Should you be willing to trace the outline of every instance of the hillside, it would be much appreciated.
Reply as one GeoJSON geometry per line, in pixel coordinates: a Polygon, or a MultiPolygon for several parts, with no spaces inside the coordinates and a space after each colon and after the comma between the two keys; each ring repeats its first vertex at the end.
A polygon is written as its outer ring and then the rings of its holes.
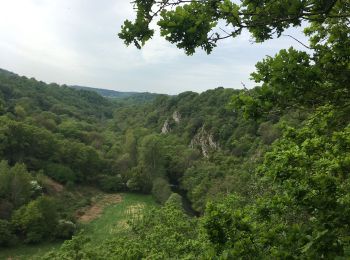
{"type": "Polygon", "coordinates": [[[91,91],[81,90],[74,90],[65,85],[51,84],[47,84],[41,81],[38,81],[33,78],[27,78],[5,70],[0,69],[1,85],[1,97],[8,112],[14,112],[13,110],[16,105],[20,106],[27,111],[32,113],[36,110],[41,111],[50,111],[54,113],[63,115],[64,114],[75,117],[81,117],[92,116],[96,118],[111,117],[111,102],[103,98],[99,95],[91,91]]]}

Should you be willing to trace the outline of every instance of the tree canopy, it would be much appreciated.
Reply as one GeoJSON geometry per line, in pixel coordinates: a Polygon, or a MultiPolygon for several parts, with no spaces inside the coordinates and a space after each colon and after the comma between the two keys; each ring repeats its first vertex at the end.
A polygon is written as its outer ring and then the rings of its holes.
{"type": "Polygon", "coordinates": [[[280,37],[287,28],[301,26],[305,21],[313,26],[326,28],[330,24],[342,21],[349,25],[350,9],[350,4],[348,0],[265,0],[261,1],[251,0],[232,1],[228,0],[136,0],[132,2],[136,11],[136,17],[135,21],[126,20],[123,25],[119,36],[128,45],[133,44],[140,49],[146,42],[153,37],[155,31],[152,27],[152,22],[156,22],[160,29],[160,34],[167,40],[183,50],[189,55],[193,54],[199,47],[209,54],[220,40],[237,37],[244,30],[248,30],[256,42],[262,42],[275,36],[280,37]]]}

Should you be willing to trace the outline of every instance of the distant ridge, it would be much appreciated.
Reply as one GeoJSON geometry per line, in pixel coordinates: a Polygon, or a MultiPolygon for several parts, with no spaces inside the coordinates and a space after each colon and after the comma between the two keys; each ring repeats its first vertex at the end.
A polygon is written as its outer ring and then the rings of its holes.
{"type": "Polygon", "coordinates": [[[97,93],[104,97],[108,98],[123,99],[131,98],[134,99],[151,100],[153,99],[160,94],[151,93],[147,92],[124,92],[112,90],[110,90],[98,88],[89,87],[81,86],[73,85],[75,86],[70,86],[70,87],[75,89],[82,90],[92,91],[97,93]]]}
{"type": "MultiPolygon", "coordinates": [[[[79,90],[91,91],[96,93],[103,97],[107,98],[116,99],[130,100],[143,103],[144,102],[152,101],[154,99],[158,96],[161,95],[166,95],[164,94],[159,94],[147,92],[126,92],[96,88],[83,86],[75,85],[66,86],[68,85],[61,85],[68,87],[72,89],[79,90]]],[[[14,76],[21,77],[23,77],[17,74],[7,70],[0,68],[0,75],[2,75],[8,77],[14,76]]]]}
{"type": "Polygon", "coordinates": [[[0,74],[10,76],[17,76],[15,75],[19,76],[18,75],[10,71],[0,68],[0,74]]]}

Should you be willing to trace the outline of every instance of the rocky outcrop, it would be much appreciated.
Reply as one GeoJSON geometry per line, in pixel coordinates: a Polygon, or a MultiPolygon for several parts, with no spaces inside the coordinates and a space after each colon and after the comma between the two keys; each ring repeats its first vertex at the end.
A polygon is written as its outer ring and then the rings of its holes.
{"type": "Polygon", "coordinates": [[[162,134],[166,134],[170,132],[175,125],[176,124],[179,124],[181,120],[181,116],[179,112],[178,111],[174,111],[171,118],[166,119],[162,127],[161,132],[162,134]],[[174,123],[175,121],[175,124],[174,123]]]}
{"type": "Polygon", "coordinates": [[[210,151],[219,149],[219,147],[218,143],[215,142],[214,139],[213,135],[208,132],[202,127],[193,138],[191,141],[190,146],[192,148],[199,148],[201,151],[204,157],[209,157],[209,155],[210,151]]]}
{"type": "Polygon", "coordinates": [[[180,123],[181,119],[181,115],[178,111],[174,111],[173,115],[172,116],[173,120],[178,124],[180,123]]]}
{"type": "Polygon", "coordinates": [[[164,123],[162,128],[161,131],[162,134],[166,134],[170,132],[171,130],[168,118],[164,123]]]}

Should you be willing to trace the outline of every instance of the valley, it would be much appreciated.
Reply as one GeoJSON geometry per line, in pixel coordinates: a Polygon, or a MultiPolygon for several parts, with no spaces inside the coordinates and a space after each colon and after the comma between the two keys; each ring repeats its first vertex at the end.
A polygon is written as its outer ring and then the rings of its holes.
{"type": "Polygon", "coordinates": [[[129,13],[122,2],[66,1],[28,1],[24,3],[10,0],[0,9],[1,41],[1,66],[16,68],[27,76],[0,68],[0,259],[66,260],[147,259],[350,259],[350,0],[304,1],[225,1],[221,0],[181,1],[133,1],[129,13]],[[119,26],[119,41],[137,48],[126,51],[114,43],[119,26]],[[114,14],[123,20],[108,27],[114,14]],[[248,78],[246,74],[254,59],[255,67],[248,78]],[[233,40],[236,44],[223,44],[223,40],[233,40]],[[192,57],[181,56],[177,49],[192,57]],[[254,47],[247,45],[251,42],[260,43],[254,47]],[[144,45],[153,40],[156,45],[144,45]],[[42,79],[31,76],[40,74],[42,79]]]}

